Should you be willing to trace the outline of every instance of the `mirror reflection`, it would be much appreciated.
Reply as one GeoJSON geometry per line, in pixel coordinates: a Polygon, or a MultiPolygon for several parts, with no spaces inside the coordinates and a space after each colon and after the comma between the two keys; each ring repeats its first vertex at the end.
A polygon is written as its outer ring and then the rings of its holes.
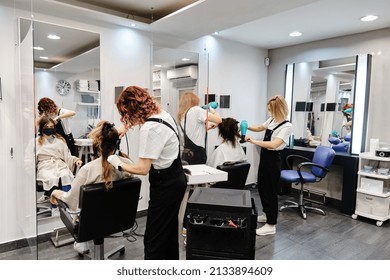
{"type": "Polygon", "coordinates": [[[163,109],[170,113],[175,119],[177,115],[180,96],[187,91],[191,91],[198,95],[198,72],[199,54],[182,50],[166,48],[155,46],[153,48],[153,71],[152,75],[153,93],[154,96],[161,105],[163,109]]]}
{"type": "MultiPolygon", "coordinates": [[[[37,202],[38,235],[51,233],[51,238],[55,246],[62,246],[66,242],[74,242],[73,237],[67,240],[61,239],[61,231],[63,225],[55,208],[48,199],[53,188],[62,188],[76,173],[81,162],[88,162],[92,148],[92,144],[89,139],[85,139],[90,130],[97,124],[100,118],[100,50],[99,46],[100,36],[96,33],[41,22],[33,21],[33,50],[35,89],[35,103],[36,117],[34,123],[37,124],[35,132],[37,137],[45,141],[49,141],[45,135],[50,132],[50,126],[55,125],[56,132],[61,134],[65,139],[74,138],[73,147],[67,142],[66,149],[72,152],[64,160],[69,174],[65,177],[58,173],[58,178],[53,179],[45,173],[44,167],[41,163],[42,154],[36,155],[37,173],[36,179],[37,202]],[[40,127],[41,120],[47,118],[54,119],[56,123],[48,123],[47,127],[40,127]],[[41,133],[46,134],[40,138],[41,133]],[[63,129],[61,133],[59,127],[63,129]]],[[[38,146],[38,140],[35,149],[36,153],[42,151],[44,145],[38,146]]]]}
{"type": "Polygon", "coordinates": [[[356,57],[348,57],[339,59],[308,62],[294,64],[293,94],[292,103],[292,120],[294,123],[294,145],[309,147],[315,147],[319,145],[337,145],[343,143],[340,147],[340,151],[348,152],[349,146],[351,131],[356,65],[356,57]]]}

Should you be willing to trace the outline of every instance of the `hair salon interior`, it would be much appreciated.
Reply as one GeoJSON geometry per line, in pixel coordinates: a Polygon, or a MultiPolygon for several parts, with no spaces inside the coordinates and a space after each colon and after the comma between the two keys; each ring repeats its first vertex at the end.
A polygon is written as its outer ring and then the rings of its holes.
{"type": "MultiPolygon", "coordinates": [[[[294,141],[284,153],[312,157],[316,146],[335,146],[336,154],[327,176],[304,192],[305,198],[315,200],[313,204],[326,212],[325,216],[308,210],[306,220],[295,210],[280,210],[276,235],[253,237],[254,245],[247,245],[248,236],[233,237],[254,252],[250,259],[390,259],[390,176],[388,172],[390,140],[389,128],[390,48],[390,0],[221,0],[151,1],[0,0],[0,132],[0,259],[83,259],[73,249],[72,242],[59,246],[64,225],[60,217],[37,215],[37,194],[34,161],[28,160],[26,150],[36,134],[37,101],[43,97],[50,97],[59,106],[77,112],[70,122],[73,135],[80,143],[80,149],[84,149],[82,140],[100,119],[112,121],[117,127],[121,124],[115,101],[124,86],[136,85],[147,89],[171,116],[177,116],[179,94],[193,90],[200,98],[202,105],[211,100],[219,102],[218,112],[222,118],[230,117],[253,124],[261,124],[268,118],[267,99],[276,94],[284,95],[290,108],[290,120],[293,125],[294,141]],[[353,104],[352,128],[346,128],[342,106],[353,104]],[[47,34],[61,35],[59,40],[47,40],[47,34]],[[71,86],[67,89],[58,91],[59,81],[71,86]],[[361,21],[367,15],[378,16],[374,21],[361,21]]],[[[142,237],[149,194],[147,176],[139,176],[142,182],[138,204],[135,234],[129,237],[105,238],[105,248],[125,243],[126,251],[113,259],[143,259],[142,237]]],[[[259,149],[244,142],[247,160],[251,165],[246,181],[246,190],[250,192],[260,213],[262,209],[256,187],[259,149]]],[[[138,155],[138,127],[127,132],[126,141],[121,141],[121,149],[135,160],[138,155]]],[[[281,186],[279,204],[288,199],[297,200],[299,185],[281,186]]],[[[219,141],[218,130],[209,130],[207,149],[209,156],[219,141]]],[[[186,247],[180,234],[180,259],[187,259],[186,247]]],[[[260,139],[264,135],[247,133],[260,139]]]]}

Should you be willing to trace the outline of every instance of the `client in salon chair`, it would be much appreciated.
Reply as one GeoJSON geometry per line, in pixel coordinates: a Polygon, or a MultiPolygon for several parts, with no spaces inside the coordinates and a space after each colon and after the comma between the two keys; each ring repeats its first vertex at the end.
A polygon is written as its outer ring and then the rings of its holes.
{"type": "Polygon", "coordinates": [[[237,120],[233,118],[224,118],[221,123],[218,124],[219,135],[222,139],[222,143],[214,150],[210,158],[208,159],[207,164],[208,165],[215,168],[219,165],[221,165],[226,162],[235,162],[239,161],[246,160],[246,156],[243,149],[239,143],[240,134],[237,120]]]}
{"type": "MultiPolygon", "coordinates": [[[[96,159],[84,165],[78,172],[71,185],[71,188],[69,192],[58,190],[53,191],[50,199],[52,203],[56,204],[58,203],[57,199],[61,200],[67,204],[70,209],[74,211],[78,209],[80,188],[81,186],[91,184],[104,182],[107,190],[109,190],[112,186],[112,181],[115,181],[132,177],[132,175],[127,172],[122,172],[112,166],[107,160],[108,156],[115,154],[119,155],[122,161],[126,163],[132,163],[128,156],[118,150],[120,142],[118,132],[114,125],[106,121],[100,121],[96,127],[90,132],[89,136],[92,140],[96,159]]],[[[74,248],[79,254],[85,254],[89,252],[89,247],[88,242],[76,243],[75,241],[74,248]]]]}
{"type": "MultiPolygon", "coordinates": [[[[38,203],[48,198],[55,189],[62,189],[62,191],[69,191],[71,183],[74,177],[72,171],[76,166],[81,166],[82,162],[78,157],[72,156],[63,137],[56,132],[55,123],[52,119],[42,115],[38,124],[39,126],[39,135],[36,140],[36,154],[37,172],[36,177],[37,181],[41,181],[43,183],[44,195],[39,199],[38,203]]],[[[58,216],[59,214],[57,207],[52,204],[52,216],[58,216]]]]}

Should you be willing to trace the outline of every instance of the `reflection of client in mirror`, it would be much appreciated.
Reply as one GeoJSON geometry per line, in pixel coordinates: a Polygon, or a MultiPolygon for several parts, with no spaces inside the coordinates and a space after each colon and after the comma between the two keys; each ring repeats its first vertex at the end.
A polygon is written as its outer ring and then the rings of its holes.
{"type": "MultiPolygon", "coordinates": [[[[40,118],[39,125],[39,135],[36,141],[37,180],[43,182],[43,188],[45,192],[42,200],[50,196],[53,191],[60,188],[64,191],[69,191],[71,183],[74,177],[72,171],[76,165],[81,166],[82,162],[79,158],[71,155],[63,137],[56,132],[55,127],[55,122],[51,119],[45,116],[40,118]]],[[[52,205],[52,215],[54,216],[59,213],[55,205],[52,205]]]]}
{"type": "MultiPolygon", "coordinates": [[[[108,156],[114,154],[118,148],[119,142],[119,134],[112,124],[106,121],[102,121],[90,132],[89,136],[92,140],[95,153],[97,153],[98,158],[84,165],[78,172],[71,185],[71,188],[69,192],[58,190],[53,191],[51,198],[52,203],[57,204],[57,199],[64,201],[73,212],[78,208],[80,188],[81,186],[96,183],[105,182],[106,189],[109,190],[112,186],[112,181],[118,180],[133,176],[126,172],[122,172],[112,166],[107,160],[108,156]]],[[[87,242],[74,244],[74,249],[78,252],[82,254],[88,253],[89,248],[87,242]]],[[[126,163],[132,163],[128,156],[120,152],[119,153],[121,160],[126,163]]]]}

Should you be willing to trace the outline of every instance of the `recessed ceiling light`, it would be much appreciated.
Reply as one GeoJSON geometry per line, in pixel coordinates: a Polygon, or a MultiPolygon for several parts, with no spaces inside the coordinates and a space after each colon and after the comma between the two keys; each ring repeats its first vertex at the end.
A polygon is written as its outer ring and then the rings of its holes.
{"type": "Polygon", "coordinates": [[[44,60],[50,59],[48,57],[44,56],[40,56],[41,59],[46,59],[44,60]]]}
{"type": "Polygon", "coordinates": [[[373,21],[379,18],[377,17],[379,16],[373,15],[367,15],[369,16],[365,16],[360,19],[362,21],[366,22],[373,21]]]}
{"type": "Polygon", "coordinates": [[[220,32],[216,31],[212,34],[217,35],[219,35],[219,33],[220,32]]]}
{"type": "Polygon", "coordinates": [[[182,58],[182,61],[190,61],[190,59],[188,58],[182,58]]]}
{"type": "Polygon", "coordinates": [[[289,36],[294,37],[298,37],[302,35],[302,33],[298,31],[297,31],[290,33],[289,36]]]}
{"type": "Polygon", "coordinates": [[[32,48],[35,50],[38,50],[41,51],[45,49],[42,47],[37,46],[32,48]]]}
{"type": "Polygon", "coordinates": [[[131,27],[136,27],[136,25],[137,24],[133,23],[132,22],[131,27]]]}
{"type": "Polygon", "coordinates": [[[154,66],[159,68],[162,67],[160,64],[155,64],[154,66]]]}
{"type": "Polygon", "coordinates": [[[57,35],[51,34],[50,33],[47,37],[47,38],[55,40],[61,39],[61,37],[57,35]]]}

